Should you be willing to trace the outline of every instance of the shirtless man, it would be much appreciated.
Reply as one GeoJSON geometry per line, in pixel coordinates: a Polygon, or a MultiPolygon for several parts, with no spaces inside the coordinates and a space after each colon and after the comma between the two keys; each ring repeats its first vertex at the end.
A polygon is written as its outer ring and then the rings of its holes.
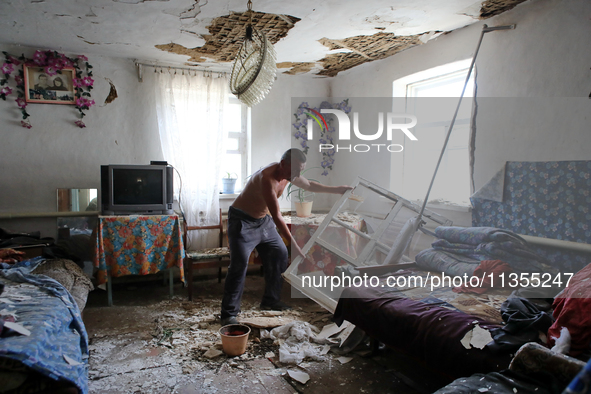
{"type": "Polygon", "coordinates": [[[238,323],[236,317],[240,311],[240,306],[250,253],[256,248],[262,260],[265,277],[265,290],[260,307],[264,310],[284,310],[290,307],[280,301],[281,290],[283,282],[281,274],[285,271],[288,265],[288,251],[280,235],[291,240],[292,252],[305,258],[304,254],[293,238],[281,214],[278,199],[289,182],[307,191],[327,193],[342,194],[351,189],[350,186],[330,187],[307,179],[299,174],[305,169],[306,156],[300,149],[290,149],[284,153],[279,163],[273,163],[253,174],[243,190],[229,209],[228,236],[231,253],[231,261],[226,278],[220,318],[223,325],[238,323]]]}

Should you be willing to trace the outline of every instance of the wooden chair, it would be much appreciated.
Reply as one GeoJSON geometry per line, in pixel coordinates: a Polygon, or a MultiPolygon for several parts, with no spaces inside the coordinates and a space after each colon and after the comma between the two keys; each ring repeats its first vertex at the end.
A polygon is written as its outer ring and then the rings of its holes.
{"type": "Polygon", "coordinates": [[[187,246],[187,235],[188,231],[207,230],[219,229],[219,247],[199,250],[185,250],[186,254],[185,260],[185,271],[187,274],[189,301],[193,299],[193,269],[218,268],[218,283],[221,283],[223,267],[228,267],[230,262],[230,252],[229,248],[223,246],[223,241],[224,235],[221,208],[219,218],[220,216],[219,224],[208,226],[192,226],[184,225],[184,233],[185,249],[187,246]]]}

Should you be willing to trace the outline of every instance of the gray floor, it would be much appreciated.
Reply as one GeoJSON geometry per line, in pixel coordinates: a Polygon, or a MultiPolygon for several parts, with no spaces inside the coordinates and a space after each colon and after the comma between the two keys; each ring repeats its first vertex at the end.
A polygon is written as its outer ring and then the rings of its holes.
{"type": "MultiPolygon", "coordinates": [[[[205,355],[208,349],[217,349],[220,345],[218,315],[223,286],[215,278],[195,281],[194,300],[189,303],[186,289],[179,282],[174,285],[175,296],[171,299],[168,294],[168,288],[157,275],[155,281],[131,283],[114,280],[113,291],[114,306],[108,308],[106,291],[98,290],[91,292],[83,316],[90,340],[90,364],[89,379],[90,393],[344,393],[429,393],[445,383],[411,359],[387,349],[374,356],[368,356],[367,346],[360,346],[345,356],[353,358],[344,364],[339,359],[340,355],[330,352],[319,361],[307,360],[297,365],[279,363],[278,345],[269,339],[260,340],[260,330],[255,328],[250,335],[247,351],[243,356],[229,357],[224,354],[210,359],[205,355]],[[310,378],[304,385],[289,377],[289,371],[306,372],[310,378]]],[[[331,315],[307,298],[291,298],[289,286],[285,284],[283,300],[294,306],[294,310],[280,315],[286,322],[297,320],[311,322],[320,329],[330,322],[331,315]]],[[[248,276],[242,307],[242,318],[261,316],[258,306],[264,284],[263,278],[256,274],[248,276]]]]}

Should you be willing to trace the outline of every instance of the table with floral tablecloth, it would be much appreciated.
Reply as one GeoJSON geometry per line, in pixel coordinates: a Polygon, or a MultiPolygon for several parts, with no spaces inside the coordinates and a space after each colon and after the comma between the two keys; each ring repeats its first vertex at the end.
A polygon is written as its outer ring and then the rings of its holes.
{"type": "Polygon", "coordinates": [[[144,275],[156,273],[163,270],[175,267],[180,268],[180,278],[184,283],[183,259],[185,255],[179,218],[177,215],[139,215],[137,216],[99,216],[96,238],[96,246],[95,265],[98,269],[97,277],[99,285],[108,281],[108,276],[117,277],[128,275],[144,275]]]}
{"type": "MultiPolygon", "coordinates": [[[[328,243],[353,259],[357,258],[357,254],[362,250],[365,245],[366,241],[353,232],[335,223],[330,223],[323,233],[321,238],[328,243]]],[[[339,257],[334,253],[328,251],[315,243],[307,254],[308,260],[301,263],[298,268],[298,274],[317,271],[323,271],[325,275],[333,275],[335,267],[348,264],[347,262],[339,257]]],[[[286,222],[294,238],[301,248],[305,245],[326,217],[326,214],[313,214],[309,217],[303,218],[295,216],[284,216],[286,222]]],[[[337,218],[351,227],[362,232],[366,232],[366,224],[362,217],[352,213],[345,212],[337,214],[337,218]]]]}

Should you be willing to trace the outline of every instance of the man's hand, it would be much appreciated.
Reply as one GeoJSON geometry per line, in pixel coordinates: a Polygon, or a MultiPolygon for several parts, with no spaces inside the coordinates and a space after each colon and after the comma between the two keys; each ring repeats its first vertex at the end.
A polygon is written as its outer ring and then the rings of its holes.
{"type": "Polygon", "coordinates": [[[344,185],[336,187],[336,193],[341,194],[343,194],[347,192],[348,191],[353,189],[353,187],[347,185],[344,185]]]}
{"type": "MultiPolygon", "coordinates": [[[[308,262],[313,265],[313,263],[303,252],[297,243],[293,240],[291,245],[295,245],[296,246],[291,248],[292,252],[292,261],[299,256],[303,258],[303,263],[308,262]]],[[[291,265],[291,260],[290,263],[291,265]]]]}
{"type": "Polygon", "coordinates": [[[315,181],[308,181],[304,176],[300,176],[292,180],[292,184],[302,189],[315,193],[322,193],[343,194],[348,191],[353,189],[353,187],[347,185],[337,186],[327,186],[322,184],[315,181]]]}

